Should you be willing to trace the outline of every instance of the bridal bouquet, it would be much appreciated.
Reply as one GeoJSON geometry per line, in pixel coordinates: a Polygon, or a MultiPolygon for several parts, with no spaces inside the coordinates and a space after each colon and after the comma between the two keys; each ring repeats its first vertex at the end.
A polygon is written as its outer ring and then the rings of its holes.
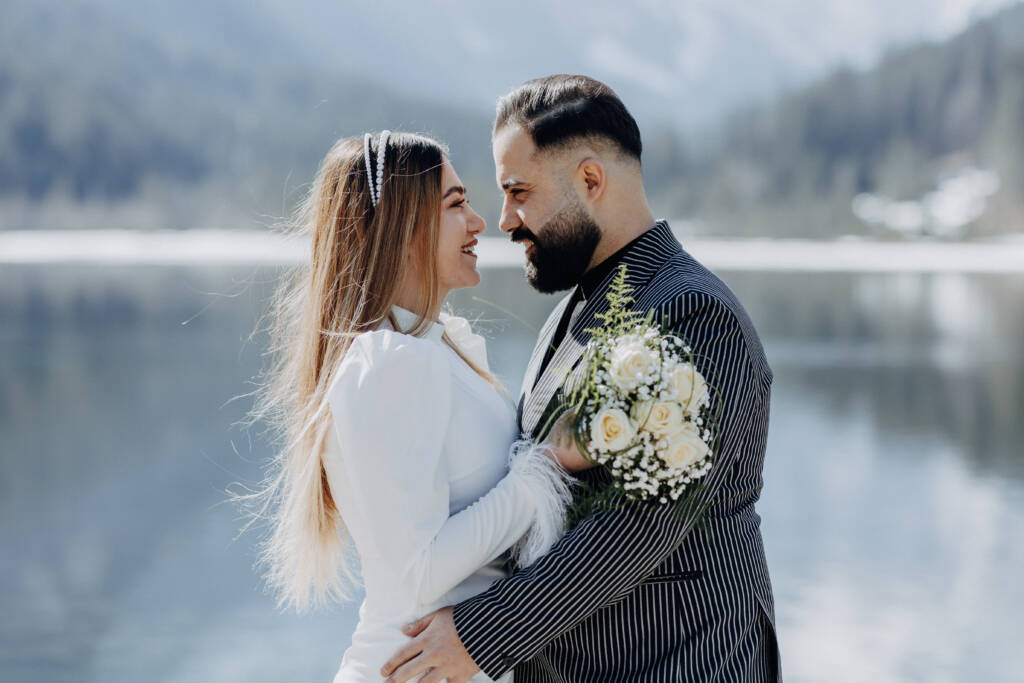
{"type": "Polygon", "coordinates": [[[681,511],[688,507],[691,489],[711,468],[717,441],[718,400],[716,391],[696,368],[694,352],[687,342],[653,322],[653,311],[645,315],[630,308],[633,300],[622,265],[608,293],[608,312],[596,316],[603,323],[593,330],[584,355],[582,369],[564,396],[558,411],[572,410],[571,430],[581,453],[586,459],[609,470],[612,485],[585,491],[579,504],[589,510],[621,493],[628,499],[678,505],[681,511]]]}

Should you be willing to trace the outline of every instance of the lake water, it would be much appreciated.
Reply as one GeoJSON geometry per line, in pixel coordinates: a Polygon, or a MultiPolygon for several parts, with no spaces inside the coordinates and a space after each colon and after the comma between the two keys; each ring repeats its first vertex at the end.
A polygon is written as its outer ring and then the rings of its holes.
{"type": "MultiPolygon", "coordinates": [[[[0,681],[330,681],[355,623],[353,604],[303,617],[278,613],[252,570],[254,534],[234,540],[241,523],[224,490],[233,482],[255,482],[268,451],[261,434],[235,425],[250,405],[244,395],[261,362],[263,336],[250,337],[277,270],[267,267],[6,264],[0,272],[0,681]]],[[[1024,676],[1024,590],[1024,275],[729,272],[722,274],[749,308],[776,374],[763,497],[759,507],[775,591],[784,667],[789,681],[1015,681],[1024,676]]],[[[456,309],[481,319],[497,373],[515,393],[534,333],[473,296],[483,297],[538,325],[556,300],[530,292],[516,269],[485,270],[483,287],[451,298],[456,309]]]]}

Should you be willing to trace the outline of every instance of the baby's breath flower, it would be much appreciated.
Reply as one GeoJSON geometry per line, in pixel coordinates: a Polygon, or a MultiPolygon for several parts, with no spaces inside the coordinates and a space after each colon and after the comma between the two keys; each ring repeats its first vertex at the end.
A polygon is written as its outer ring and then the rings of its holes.
{"type": "Polygon", "coordinates": [[[609,310],[596,314],[603,324],[592,331],[577,384],[573,388],[571,403],[577,417],[576,429],[595,462],[607,468],[613,483],[628,498],[659,504],[683,501],[692,484],[710,471],[714,454],[711,449],[717,429],[711,407],[715,389],[702,383],[704,378],[697,370],[691,346],[678,336],[666,331],[653,322],[655,317],[629,308],[633,302],[623,269],[618,272],[608,292],[609,310]],[[680,457],[678,434],[688,432],[698,441],[688,457],[680,457]],[[657,419],[650,424],[652,407],[661,405],[657,419]]]}

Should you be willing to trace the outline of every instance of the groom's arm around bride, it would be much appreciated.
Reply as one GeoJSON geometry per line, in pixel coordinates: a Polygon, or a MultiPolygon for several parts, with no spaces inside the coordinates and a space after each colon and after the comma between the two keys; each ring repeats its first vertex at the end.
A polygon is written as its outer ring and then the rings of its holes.
{"type": "MultiPolygon", "coordinates": [[[[401,680],[432,667],[428,680],[462,681],[477,667],[494,680],[514,668],[516,683],[586,681],[777,680],[779,669],[772,597],[755,505],[761,490],[772,376],[753,324],[729,288],[682,249],[666,222],[653,223],[641,187],[639,130],[619,99],[606,86],[585,77],[554,76],[525,84],[501,100],[493,143],[499,181],[507,194],[500,228],[529,245],[527,274],[535,288],[553,290],[577,286],[544,326],[525,380],[521,408],[523,430],[531,434],[567,370],[578,364],[596,315],[606,307],[605,295],[615,270],[624,263],[637,310],[655,310],[655,318],[692,345],[699,370],[721,394],[720,439],[711,471],[703,481],[701,517],[677,515],[673,506],[634,502],[603,510],[577,524],[545,556],[478,595],[415,625],[414,632],[427,628],[385,666],[385,672],[418,653],[389,680],[401,680]]],[[[581,474],[584,479],[602,476],[597,468],[581,474]]]]}

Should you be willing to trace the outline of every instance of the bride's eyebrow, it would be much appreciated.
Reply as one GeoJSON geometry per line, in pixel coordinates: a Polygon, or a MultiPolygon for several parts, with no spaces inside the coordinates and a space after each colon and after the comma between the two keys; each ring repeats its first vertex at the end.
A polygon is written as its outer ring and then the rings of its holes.
{"type": "Polygon", "coordinates": [[[460,185],[456,185],[448,188],[448,189],[443,196],[442,201],[451,195],[456,193],[465,195],[466,191],[465,187],[460,185]]]}

